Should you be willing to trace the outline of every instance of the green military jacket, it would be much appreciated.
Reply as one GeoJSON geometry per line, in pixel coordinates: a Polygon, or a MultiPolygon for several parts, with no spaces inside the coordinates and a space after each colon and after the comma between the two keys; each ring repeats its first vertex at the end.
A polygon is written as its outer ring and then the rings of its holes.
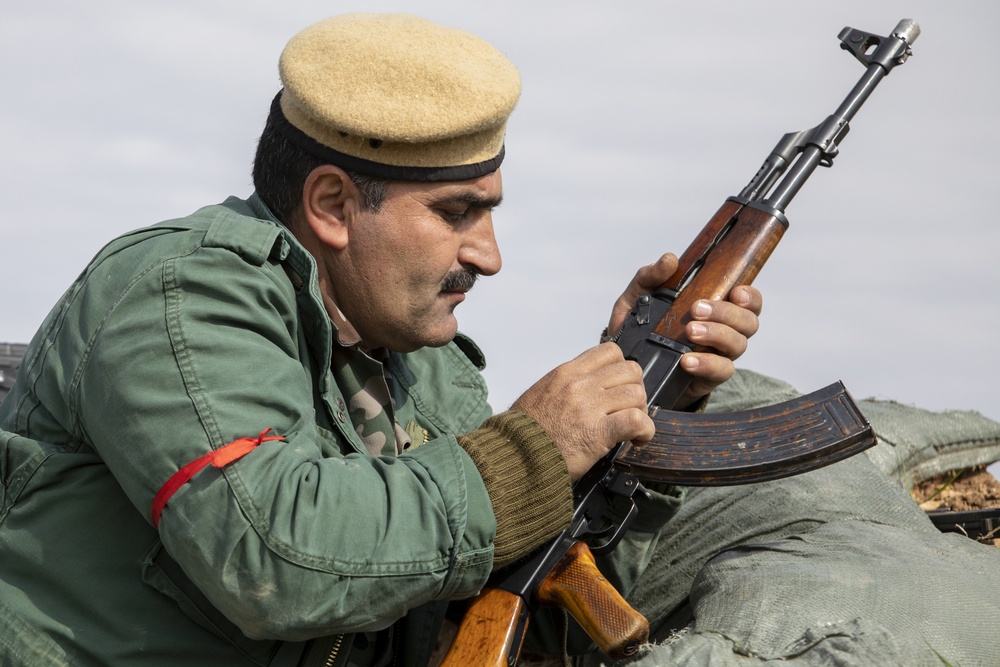
{"type": "MultiPolygon", "coordinates": [[[[492,567],[496,522],[483,479],[455,436],[475,429],[490,415],[479,349],[461,336],[445,347],[389,356],[397,423],[416,425],[430,441],[398,456],[370,457],[351,422],[349,401],[331,374],[332,326],[320,298],[312,258],[254,195],[246,202],[233,198],[189,216],[127,234],[104,248],[55,307],[28,348],[15,384],[0,410],[0,665],[296,665],[306,639],[338,649],[341,665],[348,647],[364,655],[364,635],[405,617],[395,636],[400,664],[422,664],[432,647],[446,601],[470,597],[481,589],[492,567]],[[150,517],[155,496],[182,466],[239,438],[255,438],[265,430],[282,440],[265,440],[241,458],[219,469],[209,465],[170,495],[156,530],[150,517]]],[[[602,565],[609,579],[626,592],[648,562],[662,524],[677,510],[678,498],[654,493],[628,537],[602,565]]],[[[539,617],[534,625],[544,633],[549,621],[539,617]]],[[[550,633],[541,642],[558,651],[550,633]]]]}
{"type": "Polygon", "coordinates": [[[313,260],[255,198],[236,200],[120,237],[104,248],[48,317],[22,363],[18,381],[0,409],[0,653],[17,664],[264,665],[283,640],[382,628],[420,603],[472,596],[490,573],[495,522],[490,501],[477,470],[453,435],[475,429],[490,413],[472,342],[391,357],[390,369],[406,396],[396,410],[400,422],[415,420],[434,442],[395,458],[369,457],[348,418],[347,399],[330,377],[331,325],[319,297],[313,260]],[[182,465],[241,437],[254,437],[266,428],[285,439],[265,442],[224,469],[206,468],[171,496],[156,531],[150,523],[151,504],[157,491],[182,465]]]}

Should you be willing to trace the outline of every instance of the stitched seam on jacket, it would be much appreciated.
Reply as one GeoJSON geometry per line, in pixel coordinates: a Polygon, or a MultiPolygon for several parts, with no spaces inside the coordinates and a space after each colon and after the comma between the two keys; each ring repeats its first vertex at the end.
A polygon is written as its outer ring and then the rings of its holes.
{"type": "MultiPolygon", "coordinates": [[[[27,432],[31,412],[38,407],[38,402],[29,410],[22,413],[23,405],[28,398],[36,397],[35,387],[44,364],[44,360],[55,345],[57,334],[61,329],[67,315],[98,267],[116,253],[105,254],[112,245],[124,238],[148,231],[148,228],[134,231],[113,240],[104,245],[58,303],[59,313],[39,335],[41,346],[30,358],[26,367],[22,364],[26,387],[30,390],[23,393],[14,411],[15,419],[15,428],[27,432]],[[37,366],[39,372],[31,377],[37,366]]],[[[97,327],[94,335],[87,343],[85,349],[88,356],[94,341],[114,309],[131,287],[154,266],[141,273],[126,286],[115,303],[108,311],[97,327]]],[[[74,393],[72,383],[69,391],[68,408],[75,424],[78,424],[73,401],[74,393]]],[[[84,363],[82,356],[76,369],[75,380],[81,376],[84,363]]],[[[82,436],[82,432],[74,433],[78,438],[82,436]]]]}
{"type": "Polygon", "coordinates": [[[0,507],[0,527],[4,523],[10,511],[16,503],[26,485],[37,471],[52,454],[52,452],[40,451],[25,461],[19,468],[17,474],[11,477],[3,490],[2,503],[0,507]]]}
{"type": "MultiPolygon", "coordinates": [[[[442,596],[446,597],[452,594],[461,581],[465,565],[462,559],[463,555],[459,548],[466,532],[468,519],[468,510],[451,514],[458,516],[449,516],[448,521],[452,536],[453,545],[451,551],[451,565],[448,576],[444,579],[442,589],[442,596]]],[[[453,463],[458,470],[464,472],[465,468],[460,447],[456,443],[448,448],[452,455],[453,463]]],[[[468,507],[468,494],[467,481],[464,475],[457,476],[460,482],[459,495],[459,502],[461,507],[468,507]]]]}
{"type": "Polygon", "coordinates": [[[61,329],[68,310],[81,291],[84,281],[79,279],[70,289],[72,293],[65,296],[59,313],[40,334],[39,339],[41,343],[39,347],[27,361],[27,365],[22,363],[18,372],[23,377],[27,391],[23,391],[13,410],[14,420],[14,430],[21,432],[27,432],[31,414],[38,406],[37,396],[35,388],[44,366],[43,362],[54,346],[55,337],[54,333],[61,329]],[[30,399],[34,399],[34,405],[29,409],[25,409],[25,404],[30,399]]]}
{"type": "Polygon", "coordinates": [[[68,387],[67,406],[72,419],[73,435],[78,439],[88,442],[79,411],[81,399],[79,387],[92,355],[95,346],[105,326],[117,309],[118,305],[122,302],[136,284],[157,267],[155,264],[136,274],[119,294],[117,298],[101,319],[95,328],[93,333],[86,343],[68,387]]]}
{"type": "Polygon", "coordinates": [[[167,332],[181,376],[199,419],[213,448],[218,448],[222,442],[221,434],[210,408],[194,368],[181,323],[181,293],[178,288],[176,274],[176,258],[171,258],[163,263],[162,277],[163,281],[167,332]]]}

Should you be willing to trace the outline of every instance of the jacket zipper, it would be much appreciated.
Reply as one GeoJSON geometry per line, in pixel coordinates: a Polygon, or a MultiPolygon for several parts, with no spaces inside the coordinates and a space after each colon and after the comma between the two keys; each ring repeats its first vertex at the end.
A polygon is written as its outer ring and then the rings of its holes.
{"type": "Polygon", "coordinates": [[[324,667],[333,667],[342,645],[345,634],[341,634],[336,637],[324,663],[324,667]]]}
{"type": "Polygon", "coordinates": [[[395,667],[400,664],[400,653],[402,638],[402,619],[393,625],[391,630],[393,634],[392,638],[393,652],[391,664],[395,667]]]}

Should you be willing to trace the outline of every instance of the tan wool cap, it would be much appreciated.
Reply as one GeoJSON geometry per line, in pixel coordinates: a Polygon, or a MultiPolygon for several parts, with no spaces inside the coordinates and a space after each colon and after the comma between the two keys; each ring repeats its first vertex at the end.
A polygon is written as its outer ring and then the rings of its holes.
{"type": "Polygon", "coordinates": [[[490,44],[471,33],[441,26],[417,16],[401,14],[350,14],[328,18],[301,31],[289,41],[280,58],[279,69],[284,88],[272,104],[271,115],[283,132],[301,147],[344,168],[391,179],[421,181],[460,180],[479,177],[497,169],[503,158],[506,123],[520,95],[520,77],[514,65],[490,44]]]}

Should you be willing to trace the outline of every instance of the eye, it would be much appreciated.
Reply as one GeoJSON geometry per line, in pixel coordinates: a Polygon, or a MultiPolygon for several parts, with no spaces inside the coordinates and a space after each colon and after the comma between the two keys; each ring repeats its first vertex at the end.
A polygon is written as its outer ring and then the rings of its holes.
{"type": "Polygon", "coordinates": [[[469,207],[464,207],[459,209],[453,208],[443,208],[439,209],[439,214],[448,224],[457,225],[463,223],[468,217],[469,207]]]}

